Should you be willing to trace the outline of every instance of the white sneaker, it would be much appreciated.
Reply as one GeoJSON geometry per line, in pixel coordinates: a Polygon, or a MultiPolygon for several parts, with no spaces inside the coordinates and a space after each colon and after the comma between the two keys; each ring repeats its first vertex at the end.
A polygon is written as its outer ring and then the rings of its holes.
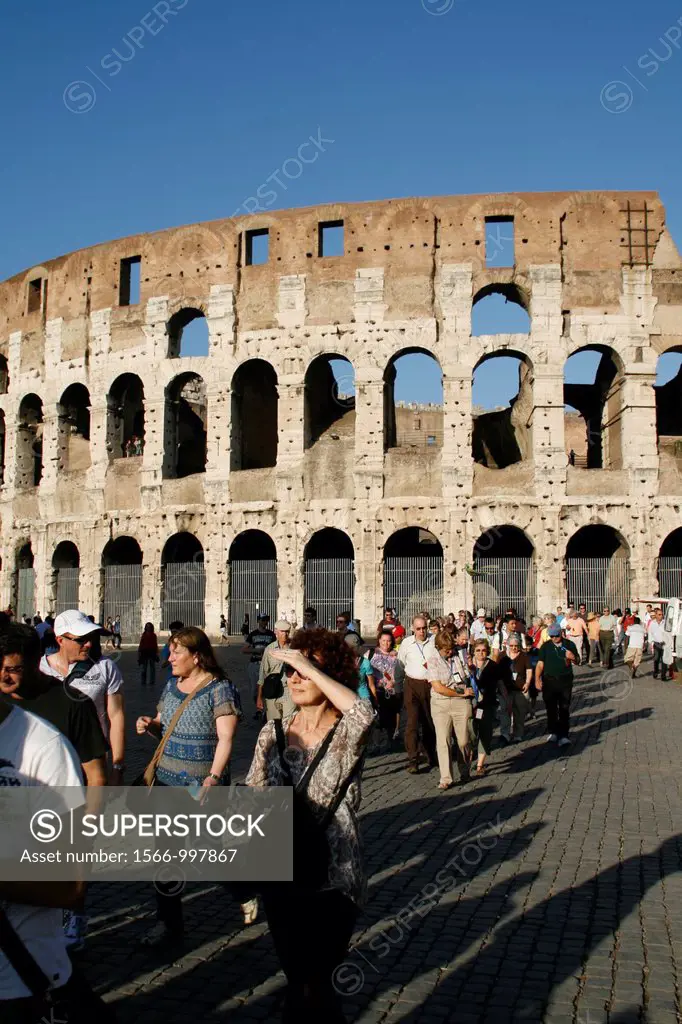
{"type": "Polygon", "coordinates": [[[570,739],[566,737],[562,737],[558,742],[558,747],[563,747],[571,745],[571,741],[570,739]]]}
{"type": "Polygon", "coordinates": [[[255,922],[258,916],[259,906],[259,900],[257,896],[252,899],[240,905],[243,914],[245,926],[249,926],[255,922]]]}
{"type": "Polygon", "coordinates": [[[556,742],[557,740],[557,735],[553,733],[552,733],[547,736],[546,741],[549,742],[556,742]]]}

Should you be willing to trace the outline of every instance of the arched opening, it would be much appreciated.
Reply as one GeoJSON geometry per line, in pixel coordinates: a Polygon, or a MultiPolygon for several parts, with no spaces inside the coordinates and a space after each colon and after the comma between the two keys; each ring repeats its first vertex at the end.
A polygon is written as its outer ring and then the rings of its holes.
{"type": "Polygon", "coordinates": [[[623,609],[631,604],[630,587],[629,545],[614,528],[601,524],[594,524],[579,529],[569,540],[566,551],[566,578],[568,602],[576,606],[584,603],[589,611],[601,612],[603,607],[623,609]]]}
{"type": "Polygon", "coordinates": [[[195,308],[185,308],[172,315],[167,324],[168,346],[168,357],[173,358],[195,356],[209,356],[209,336],[208,323],[202,310],[195,308]]]}
{"type": "Polygon", "coordinates": [[[678,346],[658,356],[657,373],[655,388],[658,450],[662,458],[661,465],[663,471],[665,462],[673,461],[679,470],[682,466],[682,346],[678,346]]]}
{"type": "Polygon", "coordinates": [[[443,392],[442,371],[436,358],[429,352],[419,349],[404,349],[391,359],[384,372],[384,450],[399,449],[404,453],[412,451],[420,460],[427,451],[441,448],[443,441],[443,392]]]}
{"type": "Polygon", "coordinates": [[[594,345],[585,347],[572,354],[566,362],[564,373],[565,431],[568,465],[590,469],[620,469],[622,465],[623,369],[619,356],[607,346],[594,345]]]}
{"type": "Polygon", "coordinates": [[[536,611],[536,599],[534,553],[534,545],[521,529],[510,525],[489,527],[476,541],[473,552],[474,603],[476,608],[484,607],[489,615],[505,614],[509,609],[514,609],[517,615],[527,622],[536,611]]]}
{"type": "Polygon", "coordinates": [[[329,527],[314,533],[306,545],[304,556],[304,607],[313,606],[317,612],[318,625],[335,630],[337,613],[349,611],[354,618],[355,573],[354,568],[354,548],[351,540],[343,531],[329,527]]]}
{"type": "Polygon", "coordinates": [[[63,541],[58,544],[54,551],[52,558],[52,574],[50,582],[50,591],[49,606],[55,616],[63,611],[79,607],[80,557],[78,547],[72,541],[63,541]]]}
{"type": "Polygon", "coordinates": [[[162,604],[162,629],[168,629],[171,622],[179,620],[187,626],[193,625],[203,628],[205,624],[205,579],[204,552],[201,543],[192,533],[180,532],[169,538],[164,547],[161,558],[162,604]]]}
{"type": "Polygon", "coordinates": [[[534,404],[533,387],[534,381],[532,364],[524,354],[504,351],[492,353],[483,357],[474,368],[472,386],[473,421],[472,440],[472,456],[475,462],[490,469],[501,469],[522,462],[533,458],[532,437],[534,404]]]}
{"type": "Polygon", "coordinates": [[[8,393],[10,380],[9,377],[8,363],[6,357],[0,354],[0,395],[8,393]]]}
{"type": "Polygon", "coordinates": [[[15,561],[15,569],[13,582],[15,614],[18,622],[29,616],[32,619],[36,612],[34,595],[35,589],[34,557],[31,543],[27,542],[17,550],[15,561]]]}
{"type": "Polygon", "coordinates": [[[109,540],[102,553],[101,603],[102,613],[101,623],[105,624],[109,620],[120,619],[122,639],[136,639],[142,631],[142,551],[137,541],[128,535],[109,540]]]}
{"type": "Polygon", "coordinates": [[[262,469],[276,466],[278,438],[278,404],[277,375],[270,363],[260,359],[252,359],[241,365],[234,374],[231,387],[232,399],[231,434],[231,470],[241,470],[262,469]]]}
{"type": "Polygon", "coordinates": [[[164,476],[179,478],[205,472],[207,453],[207,403],[205,382],[202,377],[193,373],[184,373],[173,379],[166,389],[165,418],[164,476]]]}
{"type": "Polygon", "coordinates": [[[528,311],[529,306],[528,299],[517,285],[499,283],[484,287],[474,296],[472,308],[472,336],[484,336],[500,334],[529,334],[531,330],[531,321],[528,311]]]}
{"type": "Polygon", "coordinates": [[[65,390],[58,405],[58,434],[59,456],[58,464],[60,472],[74,472],[87,470],[91,466],[90,445],[90,397],[88,389],[81,383],[74,383],[65,390]]]}
{"type": "Polygon", "coordinates": [[[353,366],[345,357],[325,354],[317,357],[311,362],[305,374],[304,391],[304,445],[307,450],[321,440],[334,442],[354,440],[355,423],[355,375],[353,366]]]}
{"type": "Polygon", "coordinates": [[[276,548],[272,539],[261,530],[246,530],[238,535],[231,544],[228,559],[229,581],[229,629],[232,634],[238,634],[245,620],[255,629],[258,614],[269,614],[272,626],[277,617],[277,602],[278,594],[276,548]]]}
{"type": "Polygon", "coordinates": [[[5,479],[5,462],[6,440],[6,432],[4,411],[0,410],[0,486],[4,485],[5,479]]]}
{"type": "Polygon", "coordinates": [[[108,418],[107,423],[107,448],[111,458],[135,457],[143,455],[145,433],[144,390],[141,379],[133,373],[124,373],[115,380],[107,397],[108,418]]]}
{"type": "Polygon", "coordinates": [[[659,594],[660,598],[682,598],[682,528],[677,528],[665,538],[660,548],[658,562],[658,574],[659,594]]]}
{"type": "Polygon", "coordinates": [[[33,393],[22,398],[19,410],[16,444],[16,485],[18,489],[26,489],[38,486],[42,478],[43,468],[43,408],[41,399],[33,393]]]}
{"type": "Polygon", "coordinates": [[[387,541],[384,547],[384,607],[394,608],[401,622],[408,626],[415,614],[424,611],[435,617],[443,614],[443,549],[437,538],[427,530],[420,527],[407,527],[396,532],[387,541]]]}

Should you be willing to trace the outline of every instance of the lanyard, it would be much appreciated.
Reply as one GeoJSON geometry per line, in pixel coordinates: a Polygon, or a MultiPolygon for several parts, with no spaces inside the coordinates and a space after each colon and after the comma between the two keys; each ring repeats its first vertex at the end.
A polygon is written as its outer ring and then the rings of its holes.
{"type": "Polygon", "coordinates": [[[426,656],[424,652],[427,645],[428,645],[428,641],[422,646],[419,642],[415,640],[415,644],[419,650],[423,661],[423,668],[426,669],[427,667],[427,663],[426,656]]]}

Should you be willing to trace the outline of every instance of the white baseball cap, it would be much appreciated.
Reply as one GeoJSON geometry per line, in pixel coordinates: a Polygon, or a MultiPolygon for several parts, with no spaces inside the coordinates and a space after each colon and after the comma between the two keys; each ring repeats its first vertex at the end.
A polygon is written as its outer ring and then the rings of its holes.
{"type": "Polygon", "coordinates": [[[485,617],[486,615],[486,609],[484,608],[479,608],[477,612],[477,617],[485,617]]]}
{"type": "Polygon", "coordinates": [[[56,637],[69,633],[76,637],[82,637],[95,632],[102,631],[101,625],[94,623],[81,611],[76,609],[72,609],[63,612],[58,615],[55,620],[53,629],[56,637]]]}

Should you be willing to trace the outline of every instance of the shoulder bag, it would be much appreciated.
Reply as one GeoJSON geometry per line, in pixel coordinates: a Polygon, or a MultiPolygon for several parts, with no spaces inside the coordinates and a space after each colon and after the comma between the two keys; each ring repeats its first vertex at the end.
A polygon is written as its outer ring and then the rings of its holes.
{"type": "Polygon", "coordinates": [[[156,749],[152,758],[142,774],[132,785],[145,785],[152,788],[156,780],[156,772],[167,744],[183,713],[196,694],[215,680],[211,677],[188,694],[176,710],[156,749]]]}
{"type": "Polygon", "coordinates": [[[279,758],[287,785],[293,787],[293,858],[294,862],[293,879],[295,884],[310,890],[321,890],[328,882],[330,849],[326,831],[347,792],[350,785],[360,768],[362,757],[350,774],[341,784],[333,800],[320,820],[316,817],[306,797],[308,786],[315,771],[326,754],[339,723],[335,724],[324,739],[303,778],[295,784],[285,756],[285,736],[281,719],[275,719],[275,729],[279,758]]]}
{"type": "Polygon", "coordinates": [[[51,989],[51,982],[21,939],[4,911],[0,907],[0,949],[20,979],[32,994],[31,1009],[37,1021],[58,1021],[64,1024],[86,1024],[95,1019],[101,1024],[115,1024],[116,1018],[115,1011],[94,992],[87,981],[75,967],[66,984],[55,991],[51,989]]]}

